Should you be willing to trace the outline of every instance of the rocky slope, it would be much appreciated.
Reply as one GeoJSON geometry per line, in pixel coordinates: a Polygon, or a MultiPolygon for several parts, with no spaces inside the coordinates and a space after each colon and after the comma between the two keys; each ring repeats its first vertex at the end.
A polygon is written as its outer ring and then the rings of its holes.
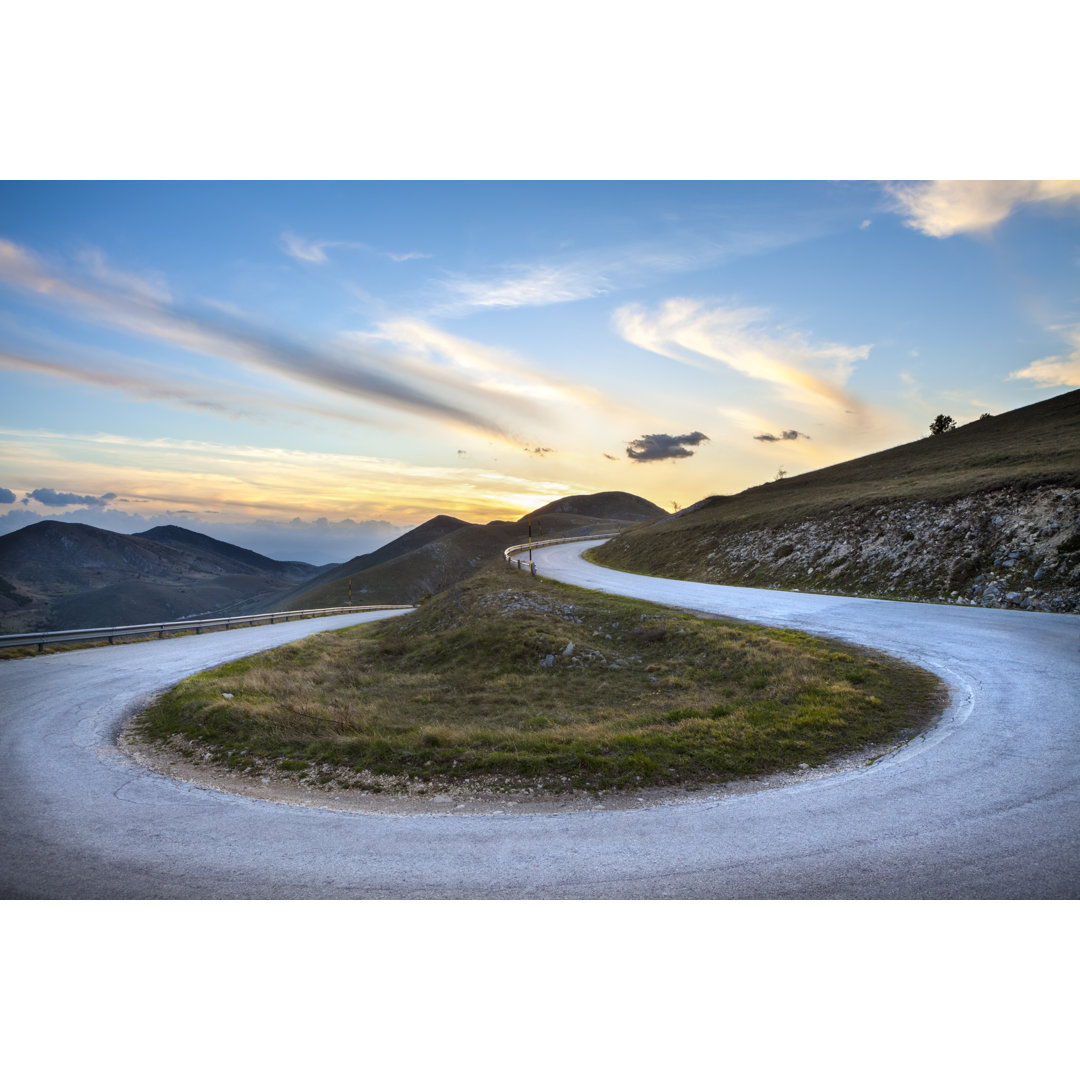
{"type": "Polygon", "coordinates": [[[854,509],[777,527],[758,529],[697,541],[701,570],[694,578],[718,583],[856,595],[1057,612],[1080,612],[1080,489],[1050,485],[1027,491],[1011,489],[981,493],[938,503],[920,501],[854,509]]]}

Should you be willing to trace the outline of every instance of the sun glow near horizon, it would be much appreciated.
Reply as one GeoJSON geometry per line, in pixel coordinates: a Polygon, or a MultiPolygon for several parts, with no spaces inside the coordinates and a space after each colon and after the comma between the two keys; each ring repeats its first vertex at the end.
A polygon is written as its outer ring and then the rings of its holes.
{"type": "Polygon", "coordinates": [[[1029,403],[1075,385],[1080,188],[1071,183],[655,183],[19,184],[0,186],[0,528],[6,532],[50,513],[112,522],[129,530],[171,516],[205,528],[260,522],[269,543],[275,527],[315,521],[412,526],[440,512],[475,521],[515,518],[561,495],[624,489],[670,509],[919,438],[938,411],[963,420],[1029,403]]]}

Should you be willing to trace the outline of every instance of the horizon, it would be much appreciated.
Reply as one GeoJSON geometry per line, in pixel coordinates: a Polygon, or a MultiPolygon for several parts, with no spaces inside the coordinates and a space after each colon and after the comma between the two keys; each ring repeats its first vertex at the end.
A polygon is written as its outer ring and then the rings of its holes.
{"type": "Polygon", "coordinates": [[[159,182],[7,181],[0,188],[0,441],[0,533],[51,518],[131,533],[172,523],[280,558],[333,563],[373,549],[440,513],[478,522],[511,519],[565,495],[624,490],[670,510],[912,441],[942,412],[960,423],[1042,401],[1080,385],[1080,317],[1075,308],[1080,227],[1080,182],[571,181],[159,182]]]}

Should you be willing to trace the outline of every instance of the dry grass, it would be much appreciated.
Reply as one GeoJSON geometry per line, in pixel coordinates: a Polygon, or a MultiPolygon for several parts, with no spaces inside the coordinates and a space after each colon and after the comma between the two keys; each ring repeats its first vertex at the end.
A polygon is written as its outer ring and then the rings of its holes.
{"type": "Polygon", "coordinates": [[[338,784],[349,774],[433,783],[472,780],[493,789],[514,790],[539,780],[549,790],[617,788],[712,782],[810,764],[912,732],[938,715],[940,684],[927,672],[793,631],[755,628],[539,581],[498,564],[399,619],[318,636],[190,678],[164,696],[142,719],[144,738],[193,740],[216,761],[256,775],[270,766],[338,784]]]}
{"type": "Polygon", "coordinates": [[[938,503],[980,492],[1012,487],[1021,491],[1055,483],[1070,488],[1080,487],[1080,390],[1020,409],[970,423],[944,435],[934,436],[818,470],[754,487],[732,496],[710,496],[690,512],[626,532],[620,539],[590,551],[588,557],[602,565],[631,572],[691,580],[710,580],[702,553],[751,530],[779,529],[804,520],[828,521],[831,517],[861,509],[919,501],[938,503]]]}

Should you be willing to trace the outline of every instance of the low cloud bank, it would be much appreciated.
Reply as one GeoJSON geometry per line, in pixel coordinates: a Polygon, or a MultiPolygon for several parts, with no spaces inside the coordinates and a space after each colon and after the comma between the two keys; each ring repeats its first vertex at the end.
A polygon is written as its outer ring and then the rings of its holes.
{"type": "Polygon", "coordinates": [[[99,497],[97,496],[58,492],[50,488],[40,488],[28,493],[22,500],[23,505],[28,505],[32,500],[46,506],[61,507],[79,505],[91,508],[102,508],[117,497],[115,493],[107,493],[99,497]]]}

